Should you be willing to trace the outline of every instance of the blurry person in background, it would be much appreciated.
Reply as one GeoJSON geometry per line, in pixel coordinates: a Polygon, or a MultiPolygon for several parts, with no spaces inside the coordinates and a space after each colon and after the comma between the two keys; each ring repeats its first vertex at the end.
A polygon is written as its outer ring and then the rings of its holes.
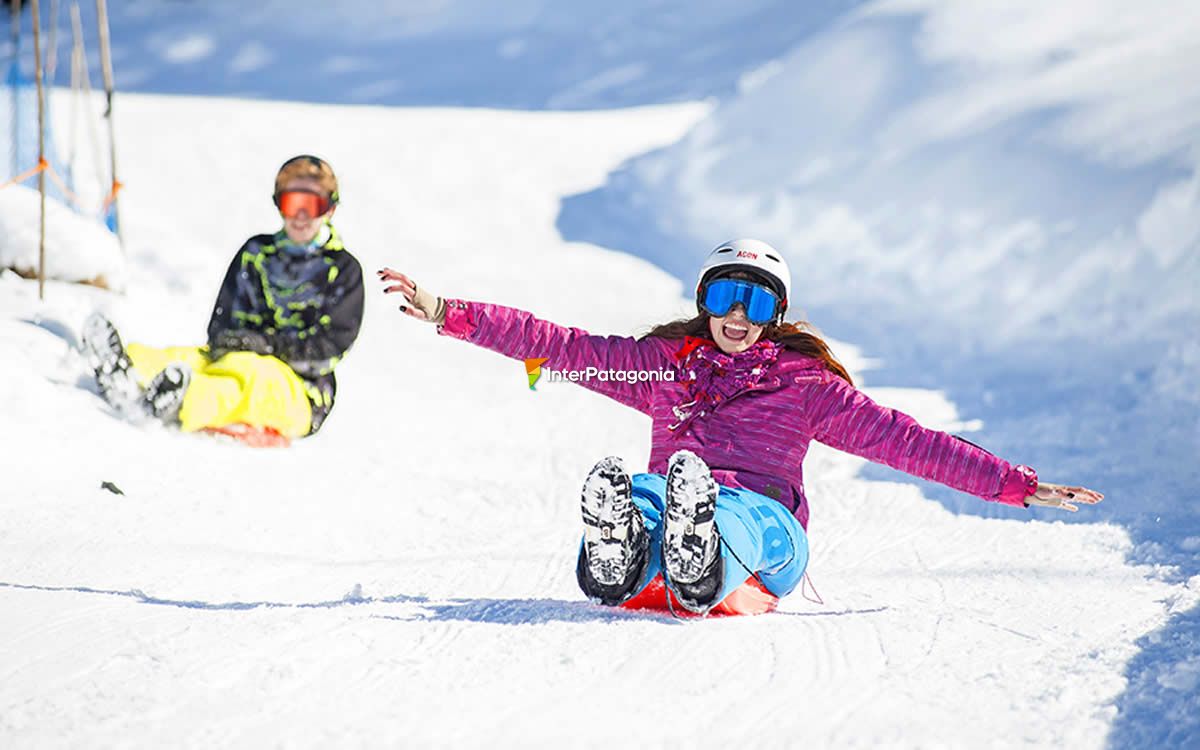
{"type": "Polygon", "coordinates": [[[339,200],[337,179],[330,165],[316,156],[299,155],[283,163],[275,178],[273,198],[284,224],[277,232],[250,237],[236,254],[221,285],[208,327],[207,346],[155,348],[134,343],[124,346],[113,323],[98,313],[89,317],[82,337],[101,395],[121,414],[136,419],[154,419],[189,432],[204,430],[228,433],[253,444],[276,444],[317,432],[332,409],[337,386],[333,370],[357,338],[362,319],[364,298],[360,265],[344,246],[331,221],[339,200]]]}

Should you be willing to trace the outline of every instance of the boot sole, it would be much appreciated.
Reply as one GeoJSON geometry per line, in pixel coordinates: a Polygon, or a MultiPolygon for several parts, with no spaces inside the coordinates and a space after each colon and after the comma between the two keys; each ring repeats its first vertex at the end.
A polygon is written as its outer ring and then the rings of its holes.
{"type": "Polygon", "coordinates": [[[632,501],[632,481],[621,460],[616,457],[608,457],[597,463],[586,478],[581,494],[581,514],[584,526],[584,541],[588,571],[597,582],[611,586],[624,581],[636,560],[638,536],[643,533],[640,515],[632,501]]]}
{"type": "Polygon", "coordinates": [[[670,581],[689,585],[698,581],[711,566],[716,557],[719,543],[719,535],[715,520],[716,500],[719,488],[706,464],[691,451],[680,451],[671,458],[667,480],[667,493],[662,542],[663,563],[670,581]]]}
{"type": "Polygon", "coordinates": [[[144,408],[153,417],[166,422],[176,421],[191,379],[191,373],[184,366],[172,364],[157,375],[147,388],[144,399],[144,408]]]}
{"type": "Polygon", "coordinates": [[[123,413],[135,408],[142,395],[141,390],[129,371],[131,364],[117,330],[108,320],[96,313],[85,322],[82,338],[85,356],[94,373],[97,385],[103,398],[114,408],[123,413]]]}

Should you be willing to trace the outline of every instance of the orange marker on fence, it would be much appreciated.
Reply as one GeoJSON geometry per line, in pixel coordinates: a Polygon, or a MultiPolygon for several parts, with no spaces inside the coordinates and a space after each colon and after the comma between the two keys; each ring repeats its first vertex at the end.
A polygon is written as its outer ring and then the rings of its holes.
{"type": "Polygon", "coordinates": [[[41,172],[50,168],[49,164],[44,158],[40,158],[38,165],[15,177],[0,185],[0,190],[15,184],[17,184],[36,175],[41,172]]]}

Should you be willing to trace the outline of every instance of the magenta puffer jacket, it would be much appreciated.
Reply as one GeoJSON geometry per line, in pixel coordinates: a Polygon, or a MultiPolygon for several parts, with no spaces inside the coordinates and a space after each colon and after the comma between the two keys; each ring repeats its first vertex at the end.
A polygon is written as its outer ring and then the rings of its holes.
{"type": "Polygon", "coordinates": [[[666,473],[669,457],[679,449],[690,449],[707,462],[720,484],[753,490],[784,503],[806,528],[809,512],[803,486],[802,463],[812,440],[991,501],[1018,506],[1037,489],[1037,474],[1026,466],[1015,466],[960,438],[921,426],[910,416],[878,404],[824,367],[823,363],[767,341],[736,355],[725,355],[695,339],[681,340],[594,335],[536,318],[528,312],[492,304],[448,299],[441,334],[465,340],[515,359],[547,358],[544,368],[561,371],[586,371],[589,367],[617,371],[672,372],[675,379],[583,380],[580,384],[652,417],[650,473],[666,473]]]}

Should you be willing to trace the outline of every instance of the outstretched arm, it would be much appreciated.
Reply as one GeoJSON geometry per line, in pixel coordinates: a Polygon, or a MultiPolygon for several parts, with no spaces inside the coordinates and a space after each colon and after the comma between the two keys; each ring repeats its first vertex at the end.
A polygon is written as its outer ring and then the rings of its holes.
{"type": "Polygon", "coordinates": [[[989,501],[1018,506],[1036,505],[1074,511],[1076,502],[1092,504],[1101,500],[1103,496],[1086,488],[1039,483],[1036,472],[1025,466],[1016,466],[969,442],[947,433],[923,427],[907,414],[878,404],[842,379],[827,373],[813,389],[807,411],[816,439],[833,447],[929,480],[938,482],[989,501]]]}
{"type": "MultiPolygon", "coordinates": [[[[487,348],[514,359],[543,359],[547,368],[560,371],[612,370],[626,373],[665,369],[673,365],[665,348],[651,341],[618,336],[600,336],[540,319],[528,312],[498,305],[441,298],[418,286],[410,277],[390,269],[378,271],[379,279],[386,284],[385,293],[402,295],[406,303],[399,308],[415,319],[439,324],[439,332],[487,348]]],[[[623,380],[609,379],[580,380],[581,385],[641,411],[648,413],[652,388],[650,380],[622,376],[623,380]]]]}

